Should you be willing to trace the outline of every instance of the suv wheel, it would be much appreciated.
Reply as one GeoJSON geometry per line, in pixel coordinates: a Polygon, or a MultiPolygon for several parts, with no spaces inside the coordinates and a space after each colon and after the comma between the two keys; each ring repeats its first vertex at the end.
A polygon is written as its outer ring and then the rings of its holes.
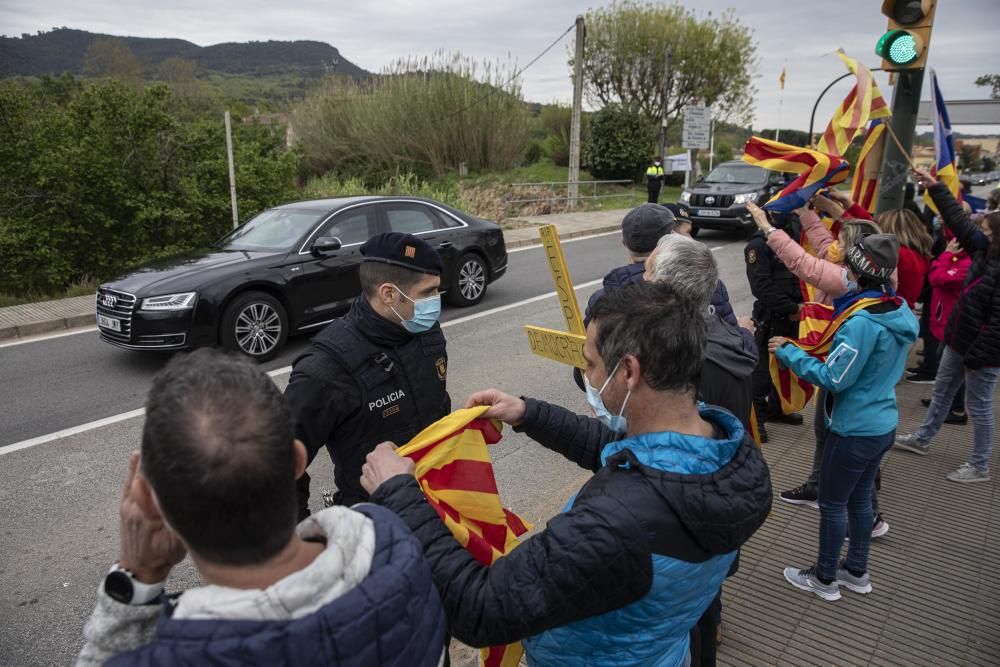
{"type": "Polygon", "coordinates": [[[466,253],[459,258],[448,288],[447,298],[451,304],[461,307],[471,306],[480,302],[486,293],[488,272],[484,260],[474,253],[466,253]]]}
{"type": "Polygon", "coordinates": [[[693,238],[697,237],[700,231],[700,227],[695,223],[692,223],[691,226],[690,232],[690,236],[693,238]]]}
{"type": "Polygon", "coordinates": [[[226,309],[222,317],[220,338],[223,345],[228,348],[242,353],[260,362],[271,360],[283,347],[287,339],[288,331],[288,320],[284,309],[280,302],[271,295],[261,292],[247,292],[238,296],[226,309]]]}

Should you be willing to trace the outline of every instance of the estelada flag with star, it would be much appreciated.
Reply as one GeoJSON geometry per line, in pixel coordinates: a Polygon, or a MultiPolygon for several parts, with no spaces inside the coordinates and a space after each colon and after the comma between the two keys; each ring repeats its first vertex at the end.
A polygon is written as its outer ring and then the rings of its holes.
{"type": "MultiPolygon", "coordinates": [[[[399,455],[412,459],[416,465],[414,473],[426,498],[458,541],[482,564],[488,566],[518,545],[518,537],[531,529],[531,525],[503,506],[500,499],[488,447],[501,441],[502,425],[499,421],[481,418],[489,406],[480,406],[457,411],[430,425],[397,451],[399,455]]],[[[481,649],[481,664],[487,667],[517,667],[523,652],[523,646],[519,642],[503,646],[481,649]]]]}

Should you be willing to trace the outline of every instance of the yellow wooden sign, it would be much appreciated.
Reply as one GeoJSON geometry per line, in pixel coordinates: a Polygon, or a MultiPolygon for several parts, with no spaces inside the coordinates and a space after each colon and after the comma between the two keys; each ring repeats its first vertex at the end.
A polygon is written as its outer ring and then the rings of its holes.
{"type": "Polygon", "coordinates": [[[585,369],[585,361],[583,355],[583,347],[586,338],[582,315],[577,300],[571,277],[561,247],[555,225],[547,225],[540,228],[540,235],[555,285],[560,308],[569,330],[567,332],[529,325],[525,327],[531,351],[535,354],[560,363],[585,369]]]}
{"type": "Polygon", "coordinates": [[[585,335],[585,328],[583,324],[583,318],[577,300],[571,277],[561,247],[556,227],[552,225],[546,225],[541,227],[539,231],[549,264],[563,315],[570,333],[581,335],[585,335]]]}
{"type": "Polygon", "coordinates": [[[583,348],[586,336],[528,325],[524,327],[527,334],[531,351],[535,354],[563,364],[574,366],[583,370],[586,366],[583,354],[583,348]]]}

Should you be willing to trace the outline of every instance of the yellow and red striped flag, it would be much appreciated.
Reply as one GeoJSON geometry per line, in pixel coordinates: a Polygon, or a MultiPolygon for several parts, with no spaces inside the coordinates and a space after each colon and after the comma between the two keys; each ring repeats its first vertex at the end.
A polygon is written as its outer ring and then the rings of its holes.
{"type": "Polygon", "coordinates": [[[744,147],[743,161],[770,170],[800,174],[765,204],[763,208],[783,212],[788,212],[805,205],[820,189],[843,182],[848,178],[849,163],[838,156],[831,155],[758,137],[752,136],[744,147]]]}
{"type": "Polygon", "coordinates": [[[856,84],[841,103],[817,144],[817,149],[824,153],[839,156],[843,155],[852,142],[863,130],[871,119],[887,118],[891,115],[888,105],[878,88],[871,72],[862,64],[847,56],[842,50],[838,50],[837,54],[856,77],[856,84]]]}
{"type": "MultiPolygon", "coordinates": [[[[481,418],[487,405],[457,411],[427,427],[396,452],[412,459],[415,464],[415,475],[428,501],[456,538],[480,563],[488,566],[518,545],[518,537],[531,529],[530,525],[501,504],[488,447],[500,441],[502,426],[499,421],[481,418]]],[[[523,647],[518,643],[481,649],[481,664],[487,667],[516,667],[523,653],[523,647]]]]}
{"type": "Polygon", "coordinates": [[[881,120],[872,120],[866,138],[861,150],[855,170],[852,183],[852,200],[863,208],[869,211],[873,210],[878,189],[879,175],[884,147],[886,124],[881,120]]]}
{"type": "MultiPolygon", "coordinates": [[[[887,300],[900,300],[897,296],[896,297],[862,298],[834,317],[834,307],[818,303],[807,303],[803,305],[802,318],[800,322],[799,339],[789,342],[817,359],[824,360],[829,353],[831,345],[837,331],[847,318],[859,310],[887,300]]],[[[770,374],[780,400],[783,414],[789,414],[800,411],[809,401],[815,390],[814,386],[799,377],[789,369],[780,364],[776,356],[770,355],[770,374]]]]}

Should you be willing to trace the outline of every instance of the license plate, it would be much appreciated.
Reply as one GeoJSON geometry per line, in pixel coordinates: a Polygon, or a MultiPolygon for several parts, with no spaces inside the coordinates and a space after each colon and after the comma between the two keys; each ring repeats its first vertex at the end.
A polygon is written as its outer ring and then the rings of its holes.
{"type": "Polygon", "coordinates": [[[98,314],[97,317],[97,322],[99,327],[113,330],[117,332],[121,332],[121,321],[117,319],[98,314]]]}
{"type": "Polygon", "coordinates": [[[696,214],[701,217],[721,217],[721,210],[705,209],[699,209],[696,214]]]}

